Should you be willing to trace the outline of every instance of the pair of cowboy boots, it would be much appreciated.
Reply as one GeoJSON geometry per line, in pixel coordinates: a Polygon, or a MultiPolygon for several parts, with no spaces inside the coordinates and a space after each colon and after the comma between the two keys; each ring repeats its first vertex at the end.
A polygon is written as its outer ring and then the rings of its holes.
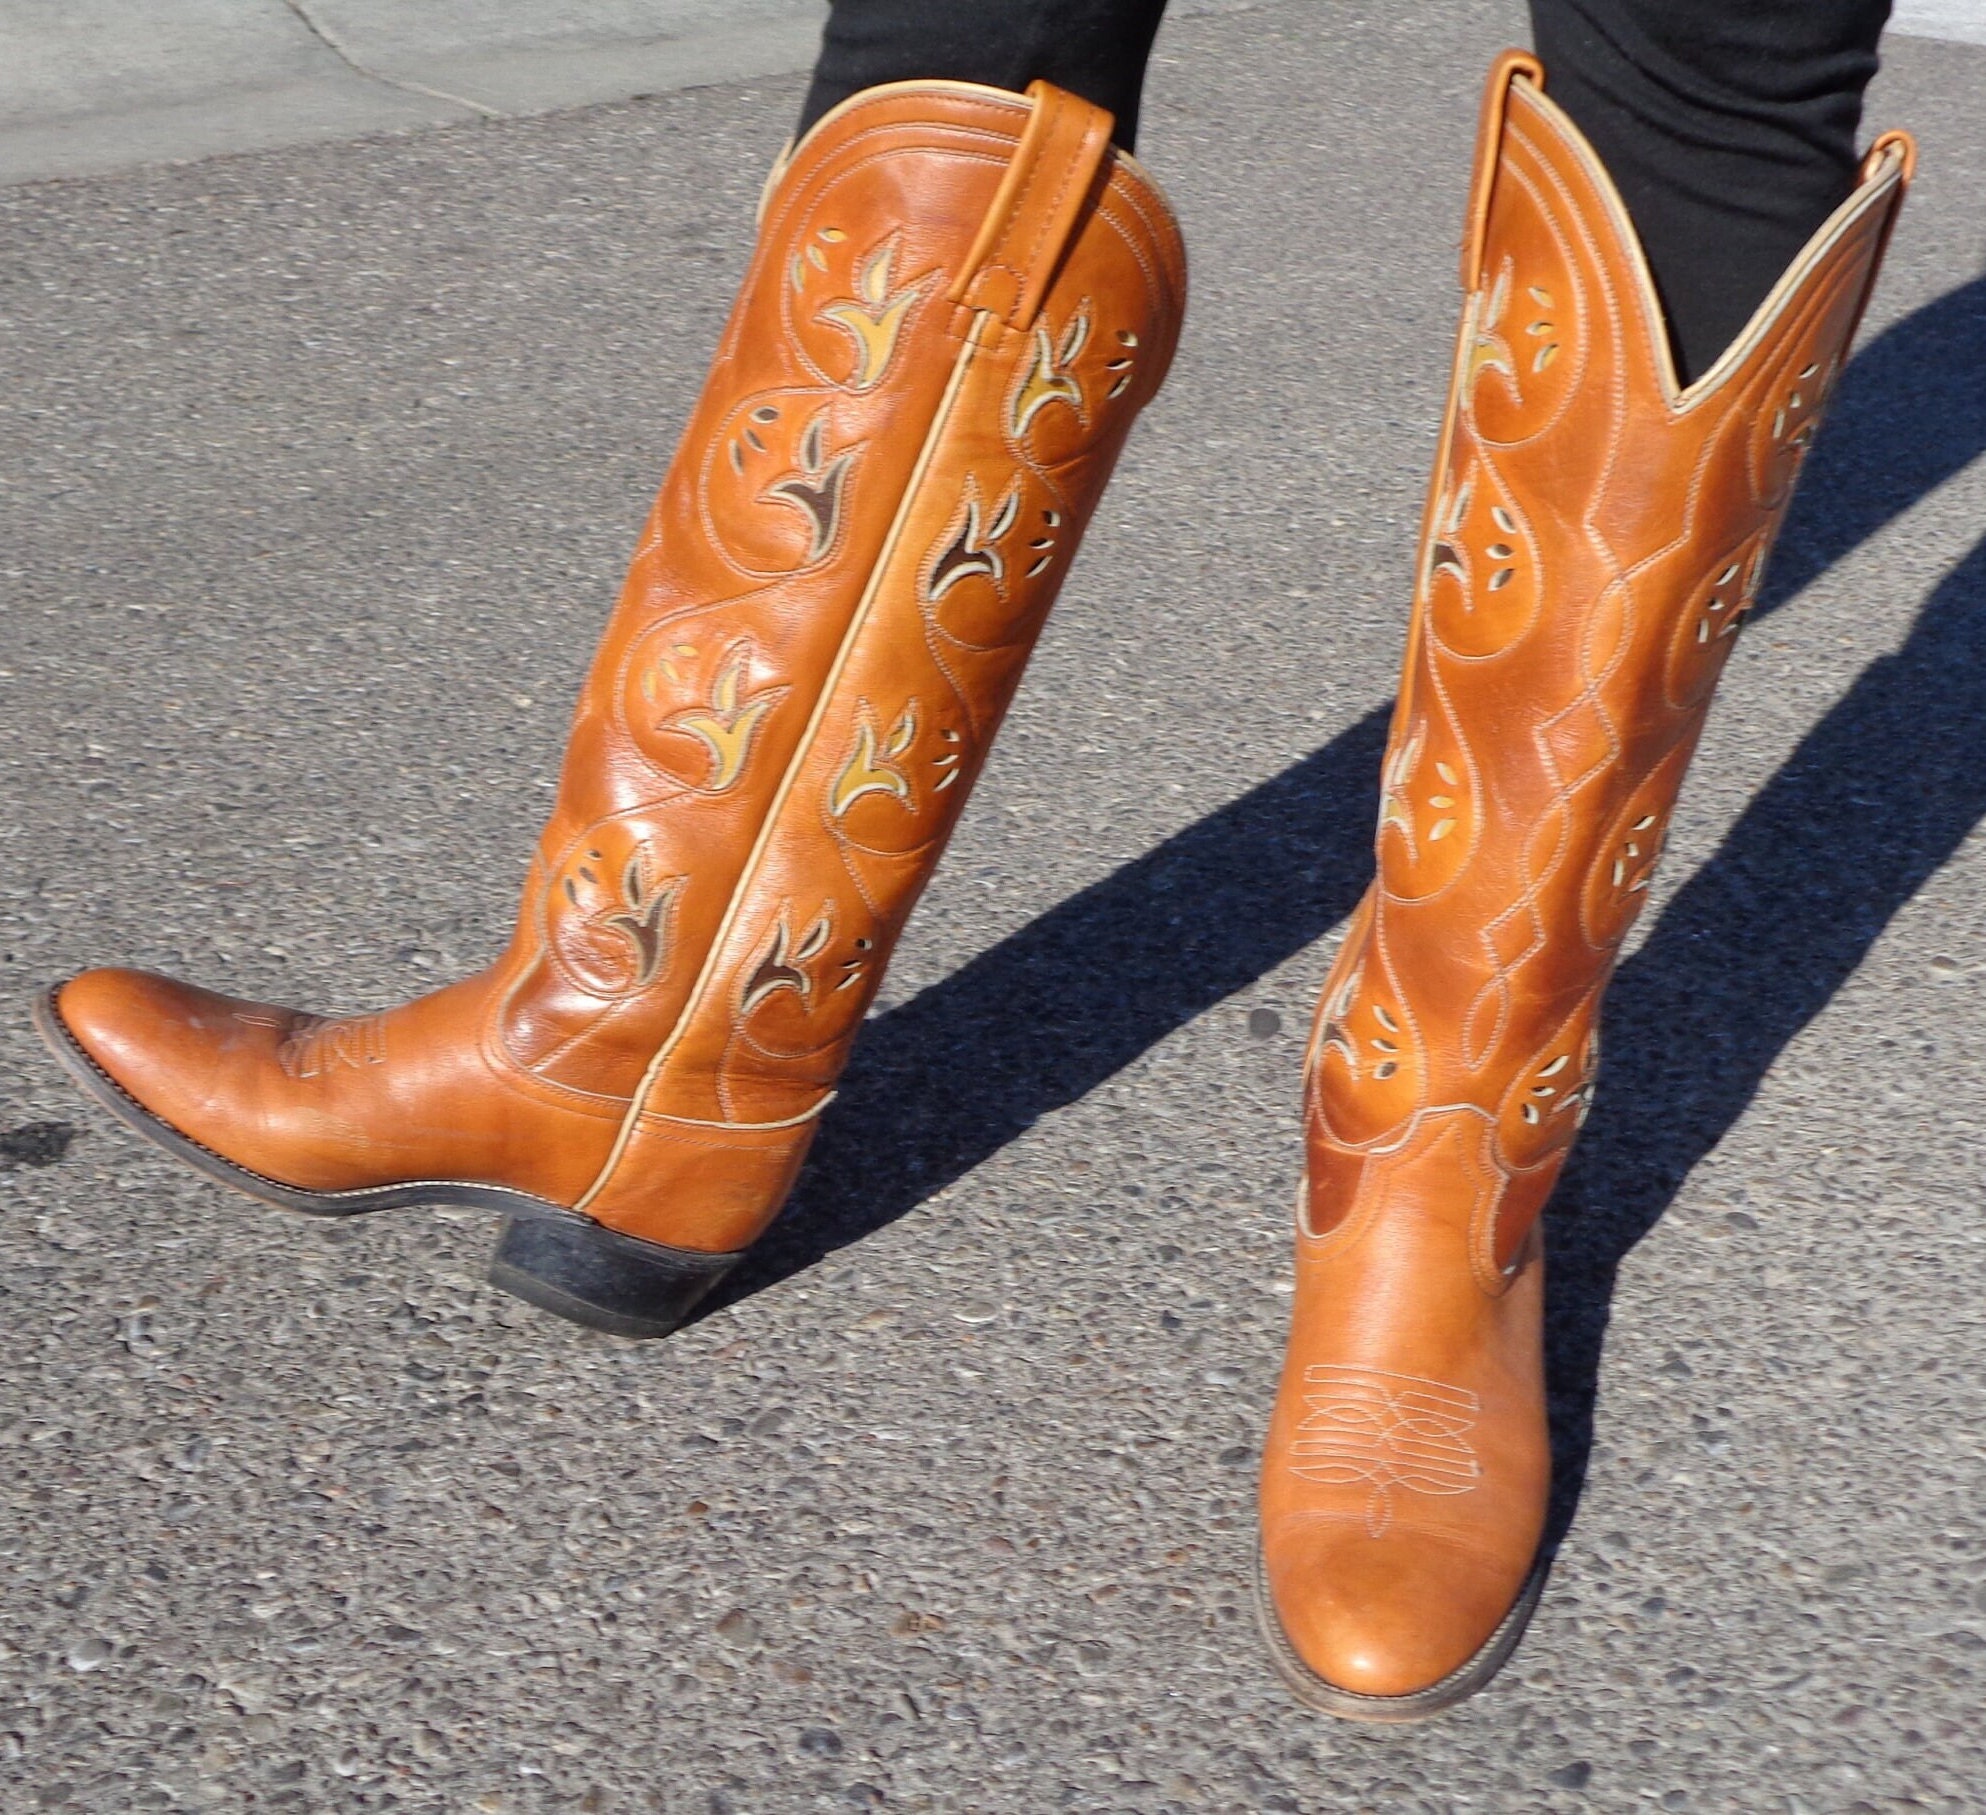
{"type": "MultiPolygon", "coordinates": [[[[514,941],[489,971],[388,1013],[329,1021],[126,970],[88,971],[45,995],[37,1019],[59,1058],[111,1113],[206,1173],[277,1205],[325,1215],[448,1201],[502,1212],[494,1283],[553,1312],[631,1337],[672,1331],[778,1214],[912,904],[939,857],[1134,418],[1163,380],[1182,322],[1185,258],[1169,207],[1096,108],[1042,83],[1022,97],[952,82],[872,89],[825,117],[773,173],[751,268],[584,689],[555,809],[530,870],[514,941]]],[[[1913,154],[1894,134],[1714,370],[1679,389],[1661,310],[1620,200],[1528,57],[1508,56],[1488,84],[1463,259],[1464,319],[1422,543],[1406,668],[1384,772],[1377,875],[1327,983],[1306,1067],[1307,1176],[1299,1208],[1294,1326],[1262,1475],[1260,1612],[1278,1666],[1306,1702],[1353,1719],[1412,1720],[1480,1688],[1513,1648],[1540,1590],[1547,1484],[1539,1214],[1592,1093],[1598,1003],[1647,886],[1704,713],[1875,276],[1913,154]]]]}

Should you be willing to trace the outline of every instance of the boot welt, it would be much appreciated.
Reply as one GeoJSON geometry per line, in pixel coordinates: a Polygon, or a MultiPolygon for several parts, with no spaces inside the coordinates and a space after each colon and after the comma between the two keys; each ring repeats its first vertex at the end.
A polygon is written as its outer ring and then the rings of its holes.
{"type": "Polygon", "coordinates": [[[1298,1699],[1309,1707],[1336,1717],[1371,1724],[1407,1724],[1433,1717],[1485,1688],[1514,1653],[1538,1604],[1549,1570],[1549,1558],[1541,1551],[1510,1610],[1476,1653],[1446,1676],[1420,1690],[1401,1696],[1374,1696],[1342,1688],[1315,1672],[1305,1663],[1285,1634],[1270,1597],[1264,1562],[1257,1547],[1253,1597],[1258,1623],[1280,1676],[1298,1699]]]}
{"type": "Polygon", "coordinates": [[[454,1206],[497,1211],[506,1219],[488,1277],[501,1290],[569,1320],[624,1337],[651,1338],[669,1335],[685,1321],[698,1302],[742,1259],[742,1253],[709,1253],[677,1249],[620,1234],[561,1206],[511,1187],[466,1180],[417,1180],[335,1192],[311,1192],[251,1170],[193,1139],[147,1109],[98,1066],[62,1021],[54,988],[38,993],[31,1012],[35,1030],[67,1072],[97,1103],[133,1132],[206,1176],[269,1205],[317,1217],[342,1217],[413,1205],[454,1206]]]}

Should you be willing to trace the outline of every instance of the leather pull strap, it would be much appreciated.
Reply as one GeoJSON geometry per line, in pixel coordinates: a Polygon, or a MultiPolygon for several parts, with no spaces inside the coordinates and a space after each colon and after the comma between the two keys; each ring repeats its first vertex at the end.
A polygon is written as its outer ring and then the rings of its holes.
{"type": "Polygon", "coordinates": [[[1023,332],[1031,328],[1110,146],[1112,114],[1041,80],[1027,89],[1034,110],[949,299],[974,311],[990,312],[1011,329],[1023,332]]]}
{"type": "Polygon", "coordinates": [[[1886,160],[1893,155],[1902,162],[1901,183],[1906,190],[1914,179],[1918,155],[1916,141],[1911,133],[1901,130],[1889,130],[1880,135],[1871,146],[1861,164],[1860,181],[1867,182],[1879,175],[1886,160]]]}
{"type": "Polygon", "coordinates": [[[1545,76],[1539,60],[1523,52],[1507,51],[1497,58],[1489,74],[1481,113],[1461,257],[1460,280],[1463,291],[1472,293],[1482,283],[1482,262],[1492,195],[1500,158],[1509,87],[1520,76],[1542,91],[1545,76]]]}

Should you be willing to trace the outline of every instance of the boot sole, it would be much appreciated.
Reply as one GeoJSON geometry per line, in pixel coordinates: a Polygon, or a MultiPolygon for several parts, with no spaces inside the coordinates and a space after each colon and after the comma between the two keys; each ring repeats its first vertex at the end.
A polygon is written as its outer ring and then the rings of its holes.
{"type": "Polygon", "coordinates": [[[128,1129],[205,1176],[266,1204],[297,1213],[331,1219],[420,1204],[494,1210],[506,1219],[487,1277],[499,1289],[570,1321],[624,1337],[650,1339],[670,1335],[743,1256],[743,1252],[713,1254],[673,1248],[621,1234],[563,1207],[512,1188],[469,1181],[424,1180],[329,1193],[309,1192],[246,1168],[186,1135],[146,1108],[95,1062],[62,1020],[53,987],[38,993],[31,1010],[34,1029],[67,1073],[89,1096],[128,1129]]]}
{"type": "Polygon", "coordinates": [[[1257,1546],[1253,1596],[1257,1620],[1279,1675],[1302,1704],[1334,1717],[1372,1724],[1408,1724],[1432,1717],[1475,1694],[1488,1685],[1516,1650],[1540,1599],[1549,1568],[1548,1558],[1541,1551],[1510,1610],[1478,1651],[1448,1675],[1420,1690],[1400,1696],[1375,1696],[1345,1689],[1311,1670],[1287,1638],[1270,1596],[1265,1563],[1257,1546]]]}

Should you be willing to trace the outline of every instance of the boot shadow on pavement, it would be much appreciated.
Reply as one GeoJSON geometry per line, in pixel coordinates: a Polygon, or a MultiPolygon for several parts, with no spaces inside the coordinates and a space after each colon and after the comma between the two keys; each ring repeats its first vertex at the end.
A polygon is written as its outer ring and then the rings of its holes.
{"type": "Polygon", "coordinates": [[[994,1154],[1043,1116],[1077,1102],[1172,1032],[1290,958],[1349,915],[1363,889],[1371,861],[1370,812],[1388,722],[1385,708],[1374,710],[1317,751],[1048,912],[865,1028],[785,1215],[704,1305],[704,1314],[782,1281],[895,1221],[994,1154]],[[969,1089],[933,1087],[946,1076],[971,1078],[969,1089]]]}
{"type": "MultiPolygon", "coordinates": [[[[1982,540],[1931,591],[1901,648],[1870,663],[1748,805],[1715,854],[1677,890],[1641,948],[1621,966],[1605,1004],[1606,1052],[1593,1114],[1547,1209],[1548,1377],[1554,1427],[1555,1497],[1548,1542],[1560,1540],[1576,1509],[1590,1456],[1597,1377],[1618,1268],[1666,1210],[1683,1182],[1740,1119],[1778,1056],[1845,984],[1890,922],[1986,815],[1986,771],[1978,756],[1986,725],[1986,540],[1982,540]]],[[[1758,612],[1778,606],[1986,449],[1986,277],[1942,296],[1873,340],[1849,368],[1793,509],[1758,612]]]]}
{"type": "MultiPolygon", "coordinates": [[[[1779,1053],[1827,1005],[1889,922],[1986,814],[1986,768],[1976,756],[1986,712],[1986,540],[1933,590],[1902,649],[1871,664],[1752,801],[1714,857],[1681,888],[1615,982],[1606,1004],[1606,1057],[1595,1110],[1548,1210],[1548,1357],[1557,1488],[1548,1545],[1570,1526],[1590,1458],[1597,1377],[1617,1271],[1694,1168],[1738,1121],[1779,1053]]],[[[1060,905],[867,1027],[787,1214],[705,1306],[705,1313],[774,1285],[896,1221],[1050,1113],[1079,1100],[1161,1039],[1320,939],[1353,910],[1371,872],[1370,830],[1389,709],[1377,709],[1281,773],[1060,905]],[[972,1076],[969,1092],[930,1088],[944,1074],[972,1076]]],[[[1754,615],[1774,610],[1986,449],[1986,276],[1929,303],[1870,341],[1846,371],[1754,615]]]]}

